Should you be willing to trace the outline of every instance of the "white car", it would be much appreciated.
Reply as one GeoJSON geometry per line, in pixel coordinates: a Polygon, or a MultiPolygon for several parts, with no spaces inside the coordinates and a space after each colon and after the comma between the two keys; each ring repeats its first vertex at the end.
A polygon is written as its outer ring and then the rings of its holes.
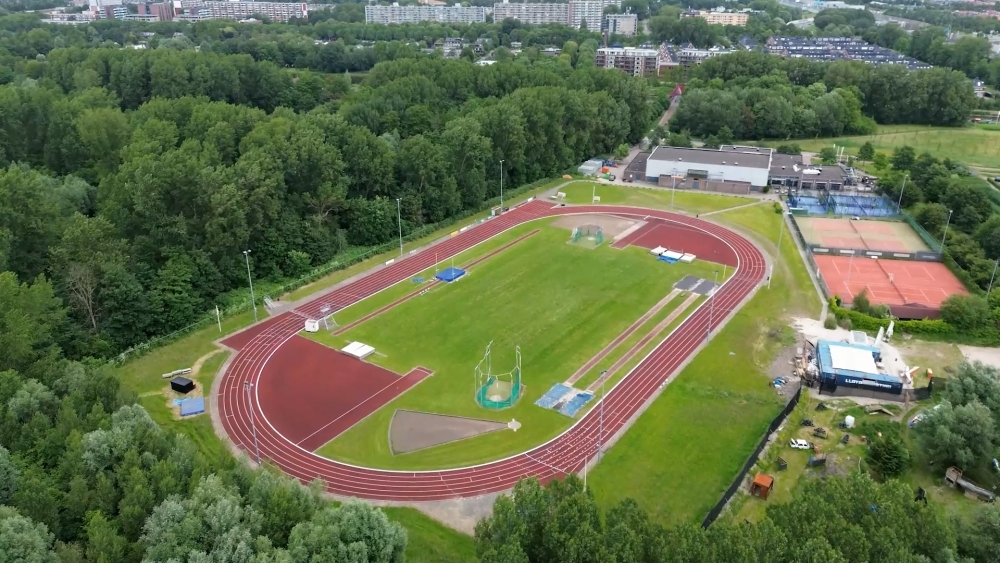
{"type": "Polygon", "coordinates": [[[789,444],[791,448],[795,449],[806,450],[811,448],[810,444],[807,441],[799,439],[792,439],[789,444]]]}

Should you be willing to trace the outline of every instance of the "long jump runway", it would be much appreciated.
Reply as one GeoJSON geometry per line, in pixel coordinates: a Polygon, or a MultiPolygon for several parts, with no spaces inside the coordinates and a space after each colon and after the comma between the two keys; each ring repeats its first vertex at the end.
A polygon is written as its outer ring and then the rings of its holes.
{"type": "MultiPolygon", "coordinates": [[[[237,351],[219,382],[216,411],[232,443],[252,455],[255,446],[250,417],[256,418],[257,440],[261,458],[304,482],[323,478],[330,493],[343,496],[386,501],[426,501],[477,496],[511,489],[519,479],[534,476],[543,481],[581,471],[587,460],[593,457],[599,440],[606,444],[702,343],[709,329],[715,330],[763,280],[767,269],[763,255],[746,239],[732,231],[700,219],[650,209],[601,205],[559,206],[538,200],[523,204],[501,216],[434,245],[434,252],[422,251],[379,270],[297,308],[294,312],[284,313],[230,337],[225,343],[237,351]],[[700,307],[605,395],[603,436],[599,436],[599,409],[594,408],[558,437],[527,452],[477,466],[435,471],[393,471],[358,467],[320,457],[295,442],[304,440],[311,449],[316,440],[285,435],[268,420],[269,397],[260,380],[270,361],[302,329],[304,317],[319,318],[387,288],[432,266],[436,259],[445,260],[521,223],[541,218],[601,212],[638,218],[654,218],[684,227],[685,236],[715,239],[730,247],[736,259],[736,273],[715,293],[714,317],[707,307],[700,307]],[[253,384],[250,402],[245,391],[246,381],[253,384]]],[[[306,365],[284,364],[281,370],[302,369],[295,379],[317,377],[306,365]]]]}

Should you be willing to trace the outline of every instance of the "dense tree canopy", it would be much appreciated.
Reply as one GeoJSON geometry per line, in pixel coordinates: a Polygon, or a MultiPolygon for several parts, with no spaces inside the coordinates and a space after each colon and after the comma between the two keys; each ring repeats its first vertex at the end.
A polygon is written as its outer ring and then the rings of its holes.
{"type": "Polygon", "coordinates": [[[939,125],[959,125],[965,122],[976,103],[970,82],[958,73],[944,69],[909,71],[896,65],[873,66],[858,62],[839,61],[831,63],[812,62],[805,59],[785,59],[753,52],[740,52],[707,60],[696,69],[671,124],[673,130],[687,130],[698,136],[716,135],[723,126],[740,138],[785,138],[866,134],[874,131],[875,123],[923,123],[939,125]]]}

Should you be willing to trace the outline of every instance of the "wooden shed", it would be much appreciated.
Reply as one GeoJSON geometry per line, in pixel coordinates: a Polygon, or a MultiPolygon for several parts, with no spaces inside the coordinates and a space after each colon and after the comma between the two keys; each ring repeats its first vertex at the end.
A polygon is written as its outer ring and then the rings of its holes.
{"type": "Polygon", "coordinates": [[[759,472],[754,478],[750,487],[750,494],[766,500],[773,488],[774,482],[773,477],[759,472]]]}

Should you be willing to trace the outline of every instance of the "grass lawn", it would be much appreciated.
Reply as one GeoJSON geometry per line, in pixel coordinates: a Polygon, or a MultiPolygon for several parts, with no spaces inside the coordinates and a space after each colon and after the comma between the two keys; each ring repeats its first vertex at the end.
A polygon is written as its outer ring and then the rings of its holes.
{"type": "MultiPolygon", "coordinates": [[[[438,287],[336,337],[322,331],[308,336],[334,346],[357,340],[374,346],[385,357],[373,356],[375,362],[401,374],[420,364],[435,371],[434,375],[317,451],[322,455],[347,462],[394,469],[427,469],[479,463],[518,453],[557,435],[574,421],[556,412],[532,404],[554,384],[566,380],[575,370],[672,290],[673,283],[688,274],[704,277],[716,266],[706,262],[666,265],[651,258],[643,248],[612,249],[607,243],[593,250],[567,243],[570,231],[538,222],[529,227],[540,232],[473,268],[466,277],[453,284],[438,287]],[[386,437],[393,412],[398,408],[506,421],[515,419],[523,425],[516,433],[500,432],[398,456],[391,454],[386,437]],[[486,411],[473,402],[473,371],[489,341],[493,340],[493,372],[505,372],[514,365],[514,346],[521,346],[524,394],[515,407],[502,411],[486,411]]],[[[497,238],[511,240],[519,234],[516,230],[497,238]]]]}
{"type": "Polygon", "coordinates": [[[799,144],[805,152],[817,152],[824,147],[841,146],[847,147],[848,154],[856,154],[858,148],[866,142],[871,142],[876,151],[891,153],[895,148],[906,145],[912,146],[918,154],[926,151],[939,158],[948,158],[978,168],[990,170],[1000,169],[1000,128],[987,125],[971,126],[956,128],[931,127],[911,125],[893,125],[879,127],[875,135],[819,139],[809,139],[768,142],[772,146],[791,143],[799,144]]]}
{"type": "MultiPolygon", "coordinates": [[[[559,189],[566,194],[567,203],[583,204],[590,203],[593,192],[601,199],[600,204],[625,205],[653,208],[670,209],[671,190],[632,186],[623,186],[585,181],[576,181],[559,189]]],[[[754,198],[729,195],[723,195],[685,190],[675,190],[673,197],[673,210],[694,215],[729,208],[755,202],[754,198]]]]}
{"type": "MultiPolygon", "coordinates": [[[[768,368],[777,351],[792,342],[792,332],[787,326],[788,316],[819,314],[821,304],[799,254],[790,240],[783,240],[781,256],[769,289],[762,288],[726,325],[605,456],[589,476],[595,496],[606,509],[626,497],[636,498],[656,520],[666,524],[700,521],[721,496],[784,403],[769,386],[768,368]]],[[[758,205],[717,214],[713,219],[736,226],[755,239],[773,257],[776,253],[782,217],[769,205],[758,205]]]]}
{"type": "MultiPolygon", "coordinates": [[[[295,301],[332,286],[355,275],[366,271],[391,259],[399,256],[398,248],[375,256],[344,269],[333,272],[314,282],[306,285],[281,297],[284,301],[295,301]]],[[[481,219],[489,216],[490,211],[486,210],[460,222],[450,225],[418,239],[404,243],[404,252],[424,246],[464,226],[472,224],[481,219]]],[[[519,203],[544,191],[566,183],[571,180],[555,179],[546,184],[505,201],[505,206],[519,203]]]]}

